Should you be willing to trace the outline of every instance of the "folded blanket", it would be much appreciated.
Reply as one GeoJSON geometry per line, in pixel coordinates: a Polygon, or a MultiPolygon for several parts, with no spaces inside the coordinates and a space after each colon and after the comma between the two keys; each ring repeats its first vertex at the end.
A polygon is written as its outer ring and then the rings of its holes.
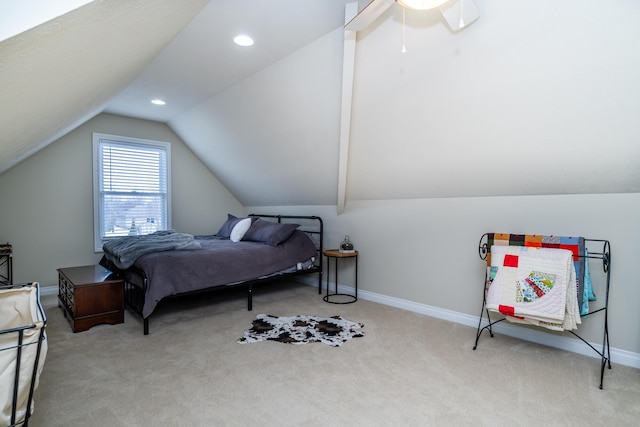
{"type": "Polygon", "coordinates": [[[490,277],[494,277],[487,292],[487,309],[504,314],[508,320],[518,323],[526,323],[554,330],[574,330],[580,322],[580,316],[574,284],[576,275],[573,260],[573,254],[570,250],[514,246],[495,246],[491,247],[491,265],[490,277]]]}
{"type": "MultiPolygon", "coordinates": [[[[520,246],[544,248],[563,249],[572,251],[574,264],[576,272],[576,291],[579,307],[583,306],[584,283],[585,267],[587,263],[587,259],[581,256],[585,254],[585,239],[580,237],[533,235],[494,233],[488,233],[488,246],[490,249],[493,245],[512,246],[520,246]]],[[[490,252],[487,261],[487,265],[490,266],[491,256],[490,252]]]]}
{"type": "Polygon", "coordinates": [[[103,246],[104,256],[120,269],[126,269],[132,265],[141,256],[148,253],[175,250],[186,250],[201,249],[200,243],[194,240],[194,236],[189,234],[179,233],[172,230],[164,230],[149,235],[131,236],[123,237],[107,241],[103,246]]]}

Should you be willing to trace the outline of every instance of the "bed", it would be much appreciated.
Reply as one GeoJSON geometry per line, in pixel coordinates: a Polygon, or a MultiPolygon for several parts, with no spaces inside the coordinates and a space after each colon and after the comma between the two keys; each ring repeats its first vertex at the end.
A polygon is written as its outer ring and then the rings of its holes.
{"type": "MultiPolygon", "coordinates": [[[[119,275],[125,281],[125,300],[128,307],[143,319],[144,335],[149,334],[149,318],[159,302],[167,298],[218,289],[243,286],[247,288],[247,298],[248,310],[252,310],[252,298],[254,285],[292,276],[318,274],[318,292],[321,293],[322,281],[322,263],[323,221],[317,216],[260,215],[252,214],[241,218],[230,215],[216,234],[204,236],[191,236],[187,235],[173,236],[182,239],[173,248],[169,245],[158,244],[157,250],[145,241],[144,250],[134,256],[124,256],[114,248],[130,241],[147,239],[142,236],[130,239],[124,238],[104,246],[105,253],[99,264],[119,275]]],[[[165,239],[161,232],[158,236],[148,236],[152,239],[165,239]]]]}

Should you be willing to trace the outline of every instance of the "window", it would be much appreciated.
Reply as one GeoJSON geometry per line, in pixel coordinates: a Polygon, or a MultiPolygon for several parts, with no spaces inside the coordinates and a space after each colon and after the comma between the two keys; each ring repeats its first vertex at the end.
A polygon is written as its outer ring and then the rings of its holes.
{"type": "Polygon", "coordinates": [[[94,238],[96,251],[101,251],[104,242],[111,238],[133,235],[142,235],[171,228],[170,201],[170,143],[93,133],[94,170],[94,238]]]}

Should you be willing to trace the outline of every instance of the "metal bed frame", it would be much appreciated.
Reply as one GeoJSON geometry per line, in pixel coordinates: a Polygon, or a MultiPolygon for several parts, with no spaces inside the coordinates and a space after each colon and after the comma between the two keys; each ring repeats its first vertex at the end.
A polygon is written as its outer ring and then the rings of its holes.
{"type": "MultiPolygon", "coordinates": [[[[253,286],[259,284],[271,281],[295,276],[313,274],[318,273],[318,293],[321,294],[322,290],[322,279],[323,269],[322,264],[323,236],[324,232],[322,219],[316,216],[275,215],[254,214],[248,216],[267,218],[278,223],[287,222],[292,222],[295,220],[306,220],[307,224],[302,224],[299,230],[308,234],[316,245],[317,249],[317,256],[314,264],[310,269],[291,272],[282,273],[229,285],[224,285],[216,286],[200,290],[182,293],[164,298],[167,299],[183,296],[196,294],[235,287],[247,286],[247,302],[248,310],[251,311],[253,307],[253,286]],[[315,224],[313,229],[307,228],[315,224]]],[[[142,313],[144,302],[144,297],[148,287],[148,281],[145,273],[141,270],[133,266],[129,268],[142,278],[142,286],[137,285],[128,281],[123,276],[125,291],[125,300],[126,304],[131,310],[142,318],[143,322],[143,331],[144,335],[149,335],[149,316],[144,317],[142,313]]]]}
{"type": "MultiPolygon", "coordinates": [[[[589,259],[597,259],[602,261],[603,265],[603,270],[606,274],[606,288],[604,305],[581,316],[584,317],[601,312],[604,314],[604,325],[602,343],[602,348],[600,351],[572,330],[565,330],[584,343],[600,356],[601,361],[600,372],[600,383],[599,388],[603,390],[603,382],[605,366],[611,369],[610,348],[608,326],[608,312],[610,281],[611,257],[611,248],[608,240],[590,239],[585,239],[585,247],[589,243],[602,245],[601,251],[597,252],[588,251],[588,255],[580,254],[578,256],[585,259],[587,263],[589,259]]],[[[479,339],[483,331],[488,330],[491,338],[493,335],[492,326],[507,319],[503,318],[495,320],[491,320],[489,311],[486,307],[486,296],[488,288],[488,282],[487,271],[485,271],[485,276],[482,307],[477,330],[475,342],[473,350],[477,348],[479,339]],[[486,312],[487,324],[482,328],[483,316],[486,312]]],[[[479,257],[485,261],[490,250],[488,247],[488,233],[481,237],[479,245],[479,257]]]]}

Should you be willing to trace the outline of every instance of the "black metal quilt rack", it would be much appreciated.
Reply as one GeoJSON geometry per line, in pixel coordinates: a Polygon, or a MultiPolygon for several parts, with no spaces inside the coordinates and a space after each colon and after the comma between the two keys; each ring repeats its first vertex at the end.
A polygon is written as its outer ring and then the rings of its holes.
{"type": "MultiPolygon", "coordinates": [[[[588,259],[597,259],[602,261],[604,273],[606,274],[606,288],[604,306],[594,309],[583,315],[581,317],[589,316],[596,313],[602,312],[604,316],[604,326],[601,351],[596,348],[572,330],[565,330],[584,343],[599,355],[601,360],[600,373],[600,383],[599,388],[603,389],[604,370],[606,365],[611,369],[610,351],[608,327],[608,309],[610,282],[611,260],[611,250],[609,240],[589,239],[584,238],[586,247],[590,243],[593,245],[601,245],[602,249],[598,252],[593,252],[589,249],[586,254],[579,254],[579,258],[584,258],[588,263],[588,259]]],[[[486,307],[486,296],[488,288],[488,269],[485,269],[485,276],[482,308],[480,316],[473,351],[477,348],[479,339],[483,331],[488,330],[491,337],[493,336],[492,326],[507,319],[505,318],[491,320],[489,311],[486,307]],[[484,314],[486,314],[488,324],[483,327],[482,323],[484,314]]],[[[490,250],[488,243],[488,232],[481,237],[479,244],[479,257],[485,261],[490,250]]]]}

